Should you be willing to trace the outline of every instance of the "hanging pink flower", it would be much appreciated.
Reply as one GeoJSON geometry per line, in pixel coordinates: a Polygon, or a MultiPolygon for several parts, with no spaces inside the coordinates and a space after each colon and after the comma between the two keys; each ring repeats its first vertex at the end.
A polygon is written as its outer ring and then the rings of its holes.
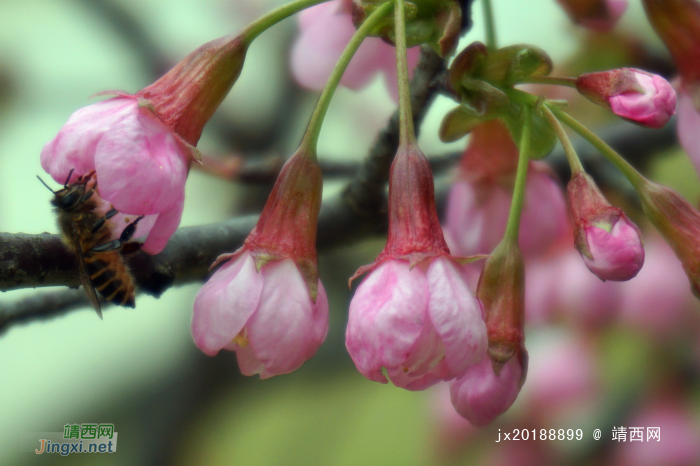
{"type": "Polygon", "coordinates": [[[254,258],[247,251],[224,264],[201,289],[195,300],[192,331],[195,344],[208,355],[214,356],[222,349],[236,352],[241,372],[245,375],[259,374],[262,379],[294,371],[314,355],[326,336],[328,327],[328,301],[322,284],[318,280],[318,290],[315,303],[311,298],[304,280],[292,259],[273,262],[262,267],[260,271],[256,270],[254,258]]]}
{"type": "Polygon", "coordinates": [[[511,358],[496,375],[490,357],[486,357],[477,365],[472,367],[461,377],[450,382],[450,388],[452,403],[457,412],[476,426],[485,426],[491,423],[496,417],[504,412],[513,404],[519,393],[526,369],[518,358],[511,358]]]}
{"type": "Polygon", "coordinates": [[[45,145],[41,154],[41,165],[58,183],[65,183],[70,172],[75,179],[94,170],[100,197],[121,213],[130,216],[147,216],[140,224],[140,234],[149,234],[142,248],[152,254],[160,252],[179,225],[184,203],[184,188],[191,160],[198,157],[195,147],[205,125],[239,75],[247,46],[239,37],[225,37],[208,43],[193,52],[157,81],[134,95],[121,92],[107,92],[118,96],[86,107],[75,112],[54,139],[45,145]],[[150,224],[148,232],[144,227],[150,224]]]}
{"type": "MultiPolygon", "coordinates": [[[[490,253],[501,240],[507,224],[518,157],[518,149],[504,124],[498,120],[490,120],[479,125],[471,133],[471,139],[460,164],[458,177],[452,186],[448,198],[445,225],[445,237],[454,253],[461,256],[490,253]]],[[[549,169],[541,162],[531,162],[527,179],[524,206],[521,219],[519,244],[526,255],[531,256],[541,254],[567,230],[566,204],[561,188],[553,178],[549,169]]]]}
{"type": "Polygon", "coordinates": [[[195,299],[192,323],[192,332],[195,343],[204,353],[214,356],[222,349],[236,352],[240,369],[244,375],[260,374],[261,379],[292,372],[314,355],[326,337],[328,326],[328,300],[318,275],[316,248],[316,226],[321,203],[322,185],[321,169],[315,156],[304,149],[299,149],[284,165],[255,227],[238,251],[220,256],[212,267],[223,264],[202,288],[195,299]]]}
{"type": "MultiPolygon", "coordinates": [[[[322,90],[338,59],[354,34],[356,29],[352,21],[351,6],[352,2],[347,0],[334,0],[304,10],[299,16],[300,35],[294,44],[291,55],[291,67],[294,77],[302,86],[315,90],[322,90]]],[[[377,37],[368,37],[363,42],[350,63],[341,80],[341,84],[353,90],[357,90],[369,84],[377,73],[383,73],[389,90],[394,100],[398,101],[395,48],[377,37]]],[[[407,57],[410,75],[417,64],[420,52],[418,46],[408,49],[407,57]]]]}
{"type": "Polygon", "coordinates": [[[414,142],[401,146],[392,165],[389,186],[389,232],[386,246],[374,263],[359,269],[354,278],[365,272],[370,271],[358,288],[350,306],[346,336],[346,346],[358,370],[370,380],[387,383],[382,367],[395,385],[412,390],[422,390],[440,381],[462,376],[468,367],[481,360],[486,349],[486,334],[481,305],[468,288],[463,267],[450,256],[441,231],[435,206],[432,174],[427,160],[414,142]]]}

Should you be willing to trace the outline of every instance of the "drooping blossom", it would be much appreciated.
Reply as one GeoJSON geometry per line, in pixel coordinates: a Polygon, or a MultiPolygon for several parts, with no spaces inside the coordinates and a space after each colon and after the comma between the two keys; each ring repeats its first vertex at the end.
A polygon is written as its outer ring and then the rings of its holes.
{"type": "MultiPolygon", "coordinates": [[[[463,256],[490,253],[499,242],[506,228],[511,200],[518,154],[518,149],[504,124],[498,120],[492,120],[481,124],[472,131],[470,143],[463,156],[457,177],[451,188],[448,198],[445,223],[445,237],[454,253],[463,256]]],[[[562,191],[547,167],[538,162],[531,162],[526,184],[525,201],[521,220],[519,244],[526,255],[533,256],[541,253],[566,231],[567,218],[566,205],[562,191]]]]}
{"type": "Polygon", "coordinates": [[[147,216],[140,224],[140,232],[148,235],[143,247],[145,251],[153,254],[161,251],[179,224],[184,204],[184,188],[191,160],[197,157],[196,146],[204,126],[236,80],[242,67],[247,45],[238,37],[229,36],[205,44],[186,57],[159,80],[133,95],[117,91],[107,92],[118,96],[85,107],[75,112],[54,139],[45,145],[41,154],[41,165],[58,183],[65,183],[70,172],[75,179],[94,170],[100,197],[122,214],[129,216],[147,216]],[[150,232],[146,230],[145,225],[151,225],[150,232]]]}
{"type": "Polygon", "coordinates": [[[435,206],[432,174],[427,160],[415,143],[401,146],[391,167],[389,194],[389,232],[386,246],[374,263],[359,269],[355,276],[370,271],[359,287],[350,305],[345,344],[357,368],[366,378],[383,383],[388,382],[381,368],[395,385],[412,390],[421,390],[442,380],[450,380],[464,374],[468,367],[481,361],[486,349],[486,331],[480,304],[468,288],[463,267],[450,256],[441,231],[435,206]]]}
{"type": "Polygon", "coordinates": [[[311,299],[306,284],[292,258],[269,263],[257,271],[254,257],[246,251],[225,263],[200,290],[195,301],[192,331],[196,345],[208,355],[214,356],[222,349],[236,352],[240,370],[245,375],[259,374],[262,379],[294,371],[315,354],[318,348],[325,339],[328,327],[328,304],[325,290],[319,280],[315,304],[311,299]]]}
{"type": "Polygon", "coordinates": [[[662,77],[642,70],[630,68],[623,68],[613,70],[583,74],[577,79],[576,88],[580,93],[593,102],[608,108],[621,117],[631,122],[652,128],[662,128],[676,112],[677,95],[675,91],[669,82],[662,77]]]}
{"type": "Polygon", "coordinates": [[[670,52],[680,74],[677,130],[680,143],[688,154],[700,173],[700,55],[700,4],[695,0],[643,0],[648,20],[670,52]]]}
{"type": "Polygon", "coordinates": [[[490,357],[485,357],[481,362],[467,371],[465,375],[450,382],[451,399],[455,410],[475,426],[484,426],[489,424],[499,415],[506,411],[514,402],[520,392],[523,376],[523,365],[518,358],[511,358],[501,369],[497,375],[493,369],[490,357]]]}
{"type": "Polygon", "coordinates": [[[195,298],[192,331],[195,344],[208,355],[215,355],[222,349],[236,352],[240,369],[244,375],[260,374],[261,379],[294,371],[315,354],[325,338],[328,327],[328,300],[318,275],[315,244],[317,220],[321,202],[322,181],[320,167],[315,157],[301,148],[283,167],[256,226],[238,251],[221,256],[213,266],[223,263],[195,298]]]}
{"type": "Polygon", "coordinates": [[[644,262],[644,251],[641,239],[641,232],[637,226],[629,220],[621,209],[611,206],[600,191],[591,177],[582,171],[573,175],[568,185],[568,200],[573,219],[575,245],[589,270],[602,280],[625,281],[637,275],[644,262]]]}
{"type": "MultiPolygon", "coordinates": [[[[351,11],[352,2],[348,0],[333,0],[304,10],[299,16],[300,34],[293,46],[291,54],[291,67],[294,77],[302,86],[315,90],[322,90],[340,56],[355,32],[351,11]]],[[[388,88],[394,100],[398,100],[395,48],[377,37],[367,37],[352,59],[341,80],[341,84],[353,90],[357,90],[368,85],[378,72],[384,75],[388,88]]],[[[409,48],[407,56],[410,74],[418,62],[419,47],[409,48]]]]}
{"type": "Polygon", "coordinates": [[[608,31],[614,27],[627,8],[628,4],[627,0],[557,0],[557,1],[574,23],[591,30],[602,31],[608,31]]]}
{"type": "Polygon", "coordinates": [[[483,303],[488,337],[488,348],[486,357],[477,365],[469,368],[463,376],[450,382],[453,405],[458,412],[473,424],[479,426],[488,424],[510,407],[517,397],[527,375],[528,355],[524,345],[524,300],[525,272],[523,258],[514,238],[506,235],[486,261],[477,288],[477,297],[483,303]]]}

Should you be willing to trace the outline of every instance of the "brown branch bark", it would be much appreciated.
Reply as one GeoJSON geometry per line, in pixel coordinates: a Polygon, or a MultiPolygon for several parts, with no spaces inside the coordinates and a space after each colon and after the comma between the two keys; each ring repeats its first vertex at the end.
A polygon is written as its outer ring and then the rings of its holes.
{"type": "MultiPolygon", "coordinates": [[[[317,244],[320,249],[353,242],[385,230],[385,197],[384,190],[390,165],[397,148],[398,138],[398,114],[394,113],[386,128],[382,130],[369,155],[342,195],[323,202],[319,218],[317,244]]],[[[128,260],[140,292],[158,296],[170,287],[204,279],[209,275],[208,268],[218,255],[237,249],[255,224],[257,216],[241,217],[210,225],[180,228],[171,238],[163,252],[152,257],[140,251],[128,260]]],[[[46,233],[37,235],[0,233],[0,291],[34,287],[57,286],[79,287],[78,260],[68,251],[59,236],[46,233]]],[[[445,69],[443,61],[427,47],[422,50],[420,61],[411,84],[411,92],[415,124],[418,128],[435,94],[434,78],[445,69]]],[[[34,303],[19,302],[15,305],[0,307],[0,330],[13,323],[31,317],[46,317],[83,304],[76,294],[45,298],[46,303],[53,302],[47,311],[38,310],[34,305],[43,303],[39,297],[34,303]]]]}

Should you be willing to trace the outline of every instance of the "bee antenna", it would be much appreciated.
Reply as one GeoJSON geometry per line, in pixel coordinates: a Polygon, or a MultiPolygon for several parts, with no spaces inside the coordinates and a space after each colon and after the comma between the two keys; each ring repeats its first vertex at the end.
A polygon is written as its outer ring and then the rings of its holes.
{"type": "Polygon", "coordinates": [[[68,187],[68,183],[71,177],[74,170],[75,169],[71,169],[69,173],[65,183],[64,182],[64,187],[66,188],[68,187]]]}
{"type": "Polygon", "coordinates": [[[50,188],[37,174],[37,177],[42,184],[53,193],[55,194],[55,191],[50,188]]]}

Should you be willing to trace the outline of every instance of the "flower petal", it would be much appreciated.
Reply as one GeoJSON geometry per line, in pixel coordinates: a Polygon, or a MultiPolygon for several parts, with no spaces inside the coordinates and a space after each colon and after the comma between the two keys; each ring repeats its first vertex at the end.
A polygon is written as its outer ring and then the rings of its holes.
{"type": "Polygon", "coordinates": [[[171,130],[146,109],[140,109],[116,124],[103,136],[96,148],[95,162],[100,196],[111,202],[118,211],[136,215],[146,215],[164,212],[173,208],[181,201],[188,172],[188,155],[171,130]]]}
{"type": "Polygon", "coordinates": [[[195,343],[202,351],[211,356],[217,354],[219,350],[228,345],[242,330],[256,309],[258,305],[263,287],[263,276],[256,271],[253,259],[249,253],[245,252],[224,264],[209,280],[202,288],[195,298],[192,323],[192,332],[195,343]]]}
{"type": "Polygon", "coordinates": [[[455,377],[461,377],[469,367],[481,361],[485,355],[488,344],[486,326],[482,317],[482,306],[469,289],[462,271],[458,269],[456,264],[443,256],[432,261],[428,268],[427,277],[430,294],[428,306],[428,313],[437,333],[440,337],[445,349],[445,361],[455,377]]]}
{"type": "Polygon", "coordinates": [[[44,146],[41,153],[41,166],[57,183],[64,184],[71,170],[74,170],[72,180],[95,169],[95,152],[98,144],[104,135],[117,123],[135,111],[137,104],[135,99],[124,97],[116,97],[84,107],[74,112],[55,138],[44,146]]]}
{"type": "Polygon", "coordinates": [[[386,383],[380,367],[395,368],[400,366],[405,362],[421,333],[427,317],[428,291],[427,281],[422,271],[417,266],[410,271],[407,261],[387,260],[382,263],[365,278],[358,288],[350,304],[348,323],[346,331],[346,347],[359,371],[368,378],[375,381],[386,383]]]}
{"type": "Polygon", "coordinates": [[[266,264],[260,272],[264,277],[264,283],[257,312],[251,317],[247,327],[249,341],[257,359],[261,361],[269,373],[276,375],[292,372],[298,368],[307,360],[314,355],[325,337],[328,315],[328,305],[325,291],[320,285],[316,303],[312,303],[307,286],[293,260],[287,259],[266,264]]]}
{"type": "Polygon", "coordinates": [[[252,347],[249,345],[243,348],[235,343],[231,343],[224,348],[236,352],[239,368],[242,374],[248,376],[252,376],[258,373],[261,379],[266,379],[271,377],[275,374],[272,374],[266,370],[264,363],[258,360],[252,347]]]}
{"type": "MultiPolygon", "coordinates": [[[[181,199],[174,207],[169,210],[159,214],[152,227],[148,232],[148,236],[142,247],[143,250],[149,254],[156,254],[161,252],[165,247],[169,239],[177,229],[180,223],[184,206],[184,199],[181,199]]],[[[149,216],[147,216],[137,225],[137,233],[141,234],[138,228],[149,216]]]]}
{"type": "Polygon", "coordinates": [[[493,371],[491,360],[487,356],[478,364],[468,369],[463,377],[450,382],[451,400],[458,413],[477,426],[484,426],[490,423],[499,415],[504,412],[513,404],[520,390],[520,382],[522,369],[517,357],[511,358],[501,369],[500,374],[496,375],[493,371]]]}

